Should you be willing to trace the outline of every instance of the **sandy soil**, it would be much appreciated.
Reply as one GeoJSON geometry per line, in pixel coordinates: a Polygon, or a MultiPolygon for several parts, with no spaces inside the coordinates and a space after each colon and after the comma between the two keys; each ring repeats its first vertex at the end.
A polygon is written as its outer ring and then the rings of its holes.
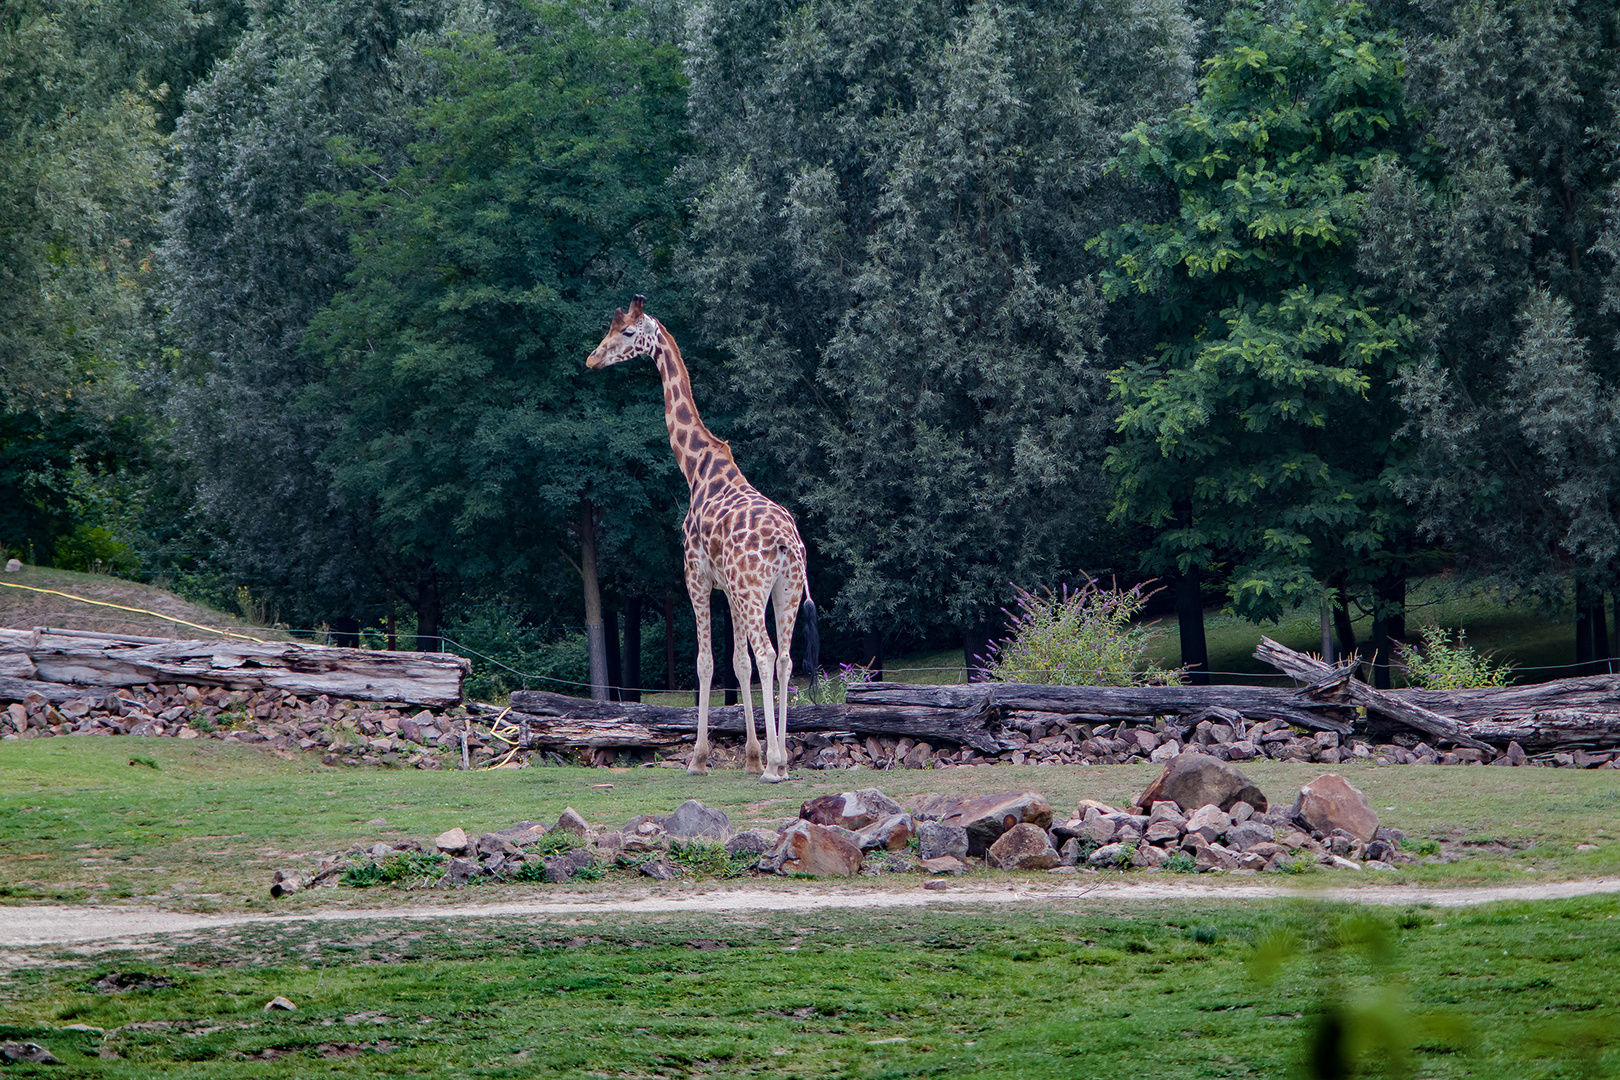
{"type": "Polygon", "coordinates": [[[1261,898],[1295,897],[1384,906],[1427,904],[1446,907],[1620,893],[1620,877],[1493,887],[1445,889],[1396,886],[1304,889],[1260,883],[1232,884],[1105,882],[1004,886],[952,884],[948,889],[854,893],[822,888],[790,892],[747,888],[721,888],[691,896],[617,893],[563,901],[540,900],[451,906],[429,905],[395,908],[344,908],[283,915],[177,913],[144,907],[74,907],[52,906],[0,908],[0,947],[26,947],[119,939],[130,941],[151,936],[245,925],[311,922],[537,918],[556,919],[618,913],[732,913],[842,909],[902,909],[944,905],[981,906],[1027,902],[1101,904],[1177,901],[1245,901],[1261,898]]]}

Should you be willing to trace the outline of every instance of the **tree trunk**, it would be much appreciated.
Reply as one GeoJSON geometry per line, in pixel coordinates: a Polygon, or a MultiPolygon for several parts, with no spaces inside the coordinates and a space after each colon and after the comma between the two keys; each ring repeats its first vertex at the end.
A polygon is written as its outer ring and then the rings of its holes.
{"type": "Polygon", "coordinates": [[[1607,660],[1608,648],[1606,617],[1602,600],[1602,593],[1589,586],[1577,583],[1576,592],[1576,661],[1575,672],[1577,676],[1596,673],[1607,666],[1598,662],[1607,660]]]}
{"type": "Polygon", "coordinates": [[[1359,657],[1359,649],[1355,634],[1354,625],[1348,610],[1348,601],[1341,597],[1338,603],[1334,605],[1332,614],[1337,640],[1337,653],[1341,661],[1359,657]]]}
{"type": "Polygon", "coordinates": [[[666,690],[672,692],[676,690],[674,616],[674,593],[672,589],[666,589],[664,608],[666,675],[666,690]]]}
{"type": "Polygon", "coordinates": [[[876,631],[869,631],[863,634],[861,644],[861,664],[870,669],[870,681],[882,681],[884,665],[883,644],[883,635],[876,631]]]}
{"type": "Polygon", "coordinates": [[[1195,565],[1175,579],[1175,600],[1180,636],[1182,665],[1188,669],[1187,682],[1192,685],[1208,685],[1211,680],[1205,631],[1201,589],[1201,573],[1195,565]]]}
{"type": "Polygon", "coordinates": [[[602,606],[597,571],[594,508],[589,499],[582,499],[579,526],[581,549],[580,569],[583,585],[591,690],[592,700],[607,700],[607,680],[606,648],[602,606]]]}
{"type": "Polygon", "coordinates": [[[424,560],[419,566],[416,609],[418,620],[416,640],[416,652],[442,652],[441,623],[442,606],[437,573],[431,562],[424,560]]]}
{"type": "Polygon", "coordinates": [[[1392,688],[1392,667],[1394,656],[1394,645],[1405,639],[1405,615],[1404,611],[1406,584],[1404,572],[1397,572],[1384,579],[1377,584],[1378,613],[1374,623],[1374,687],[1386,690],[1392,688]]]}
{"type": "Polygon", "coordinates": [[[622,669],[623,679],[620,701],[640,702],[641,697],[641,629],[643,598],[637,594],[627,599],[625,610],[622,669]]]}
{"type": "Polygon", "coordinates": [[[604,632],[608,693],[608,699],[614,701],[622,700],[623,679],[619,617],[617,609],[604,609],[604,632]]]}
{"type": "MultiPolygon", "coordinates": [[[[1603,594],[1600,592],[1595,595],[1592,607],[1593,635],[1593,673],[1604,673],[1608,667],[1607,661],[1610,655],[1610,641],[1607,623],[1607,615],[1603,601],[1603,594]]],[[[1620,633],[1619,626],[1616,633],[1620,633]]]]}
{"type": "Polygon", "coordinates": [[[1324,662],[1334,664],[1336,660],[1334,649],[1331,614],[1329,601],[1324,597],[1320,604],[1321,655],[1324,662]]]}
{"type": "Polygon", "coordinates": [[[991,622],[981,621],[963,627],[962,634],[964,658],[968,682],[981,682],[987,678],[986,670],[989,666],[992,641],[991,622]]]}
{"type": "Polygon", "coordinates": [[[351,616],[333,618],[330,623],[331,631],[331,644],[337,647],[352,648],[359,648],[360,644],[359,636],[361,627],[359,620],[351,616]]]}

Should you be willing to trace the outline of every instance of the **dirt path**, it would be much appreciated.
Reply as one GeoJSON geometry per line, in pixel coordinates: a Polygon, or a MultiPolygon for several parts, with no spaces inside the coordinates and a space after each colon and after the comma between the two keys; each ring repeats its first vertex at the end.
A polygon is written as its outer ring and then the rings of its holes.
{"type": "Polygon", "coordinates": [[[434,905],[364,909],[331,909],[283,915],[208,915],[170,912],[140,907],[0,907],[0,947],[24,947],[146,937],[243,925],[312,922],[583,917],[619,913],[653,914],[683,912],[724,914],[763,911],[806,911],[832,909],[902,909],[941,905],[974,906],[1030,902],[1112,904],[1152,901],[1245,901],[1262,898],[1294,897],[1383,906],[1430,904],[1446,907],[1620,893],[1620,877],[1573,881],[1506,886],[1446,889],[1399,886],[1371,886],[1309,890],[1265,884],[1225,885],[1113,882],[1012,886],[958,885],[939,891],[921,889],[856,893],[822,889],[789,892],[745,888],[721,889],[690,896],[611,894],[596,899],[542,900],[450,906],[434,905]]]}

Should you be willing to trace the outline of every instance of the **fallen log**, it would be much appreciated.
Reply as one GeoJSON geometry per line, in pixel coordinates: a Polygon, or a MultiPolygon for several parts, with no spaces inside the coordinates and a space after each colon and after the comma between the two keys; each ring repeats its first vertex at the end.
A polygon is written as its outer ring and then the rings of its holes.
{"type": "Polygon", "coordinates": [[[31,679],[0,679],[0,696],[20,700],[32,689],[57,702],[118,688],[152,683],[226,687],[235,690],[281,689],[302,696],[326,695],[354,700],[390,701],[445,708],[462,702],[462,683],[470,668],[469,660],[447,654],[361,650],[290,641],[258,642],[239,640],[170,640],[56,631],[43,628],[31,632],[0,630],[0,647],[9,657],[23,651],[35,669],[31,679]],[[56,684],[70,691],[49,693],[26,684],[56,684]]]}
{"type": "Polygon", "coordinates": [[[1333,666],[1317,658],[1291,649],[1263,636],[1254,656],[1308,685],[1300,692],[1303,697],[1327,703],[1350,703],[1443,741],[1482,750],[1494,750],[1490,744],[1469,733],[1456,720],[1433,711],[1413,701],[1374,688],[1352,677],[1356,661],[1340,666],[1333,666]]]}
{"type": "Polygon", "coordinates": [[[1331,714],[1339,710],[1336,703],[1302,701],[1296,691],[1276,688],[1237,686],[1061,686],[999,682],[948,686],[929,686],[881,682],[847,689],[849,703],[865,708],[883,705],[907,708],[960,708],[959,702],[989,692],[998,708],[1005,710],[1108,717],[1125,719],[1167,715],[1190,716],[1216,706],[1234,709],[1250,720],[1261,721],[1280,719],[1305,728],[1350,734],[1351,724],[1331,714]]]}
{"type": "MultiPolygon", "coordinates": [[[[847,731],[865,735],[903,737],[969,746],[987,753],[998,752],[999,713],[989,692],[980,687],[976,694],[959,696],[962,705],[951,707],[911,706],[882,703],[789,706],[788,732],[847,731]]],[[[697,728],[697,708],[634,703],[591,701],[543,691],[515,691],[511,697],[513,712],[507,716],[516,722],[526,722],[536,744],[567,746],[568,727],[556,721],[610,721],[641,726],[662,734],[694,734],[697,728]]],[[[720,733],[743,734],[743,706],[710,707],[709,728],[720,733]]],[[[756,730],[763,731],[762,709],[756,706],[756,730]]],[[[656,745],[627,743],[585,743],[576,745],[656,745]]]]}

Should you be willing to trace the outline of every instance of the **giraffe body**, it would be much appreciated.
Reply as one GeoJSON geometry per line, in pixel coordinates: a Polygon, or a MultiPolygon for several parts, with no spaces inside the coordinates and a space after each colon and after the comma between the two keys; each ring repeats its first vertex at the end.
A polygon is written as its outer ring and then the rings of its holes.
{"type": "Polygon", "coordinates": [[[743,693],[747,767],[768,783],[787,779],[786,731],[792,639],[801,605],[807,617],[812,679],[816,662],[815,610],[808,591],[805,549],[791,514],[755,489],[738,468],[727,443],[713,435],[703,424],[693,399],[690,378],[672,335],[643,310],[643,298],[637,295],[629,312],[617,312],[606,336],[586,361],[593,371],[645,354],[653,357],[663,384],[666,423],[675,457],[692,493],[683,528],[685,578],[696,621],[699,727],[689,773],[707,772],[709,700],[713,675],[711,594],[722,591],[730,607],[736,640],[732,661],[743,693]],[[764,762],[754,725],[751,686],[756,662],[763,691],[766,735],[764,762]],[[767,600],[774,607],[778,648],[770,639],[765,619],[767,600]]]}

